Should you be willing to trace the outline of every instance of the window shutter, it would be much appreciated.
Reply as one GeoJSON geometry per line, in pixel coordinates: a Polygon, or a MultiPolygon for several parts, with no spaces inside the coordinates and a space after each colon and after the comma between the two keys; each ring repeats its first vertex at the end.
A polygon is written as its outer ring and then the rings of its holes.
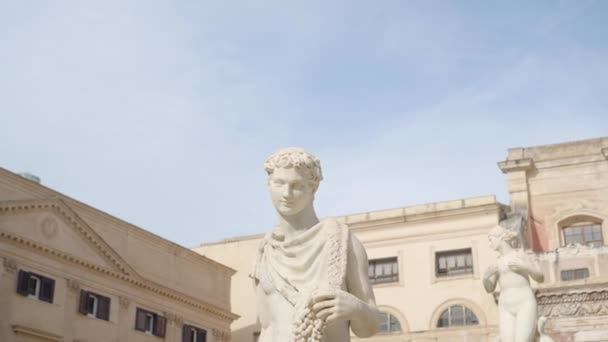
{"type": "Polygon", "coordinates": [[[97,297],[98,299],[98,303],[97,318],[102,319],[108,321],[109,319],[110,302],[110,298],[103,296],[98,295],[97,297]]]}
{"type": "Polygon", "coordinates": [[[39,299],[43,301],[45,301],[51,303],[53,302],[55,281],[56,280],[43,277],[40,277],[41,284],[40,285],[40,292],[39,299]]]}
{"type": "Polygon", "coordinates": [[[79,313],[86,315],[88,314],[87,306],[88,296],[88,291],[82,290],[80,292],[79,309],[79,313]]]}
{"type": "Polygon", "coordinates": [[[22,270],[19,270],[18,280],[17,289],[17,293],[24,296],[28,296],[28,285],[30,277],[30,273],[22,270]]]}
{"type": "Polygon", "coordinates": [[[161,337],[165,337],[166,327],[166,318],[161,316],[156,315],[155,318],[156,318],[154,328],[153,334],[156,336],[161,337]]]}
{"type": "Polygon", "coordinates": [[[182,330],[182,342],[192,342],[192,336],[193,334],[192,327],[188,325],[184,324],[182,330]]]}
{"type": "Polygon", "coordinates": [[[137,308],[136,315],[136,320],[135,329],[141,331],[145,331],[146,329],[146,311],[143,310],[139,308],[137,308]]]}
{"type": "Polygon", "coordinates": [[[197,340],[196,342],[206,342],[206,330],[200,329],[198,329],[197,340]]]}

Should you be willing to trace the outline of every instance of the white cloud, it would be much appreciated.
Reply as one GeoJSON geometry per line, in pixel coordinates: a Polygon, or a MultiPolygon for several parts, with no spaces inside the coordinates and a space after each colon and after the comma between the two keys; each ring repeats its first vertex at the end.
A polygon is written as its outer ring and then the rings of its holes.
{"type": "Polygon", "coordinates": [[[533,37],[558,37],[547,47],[511,40],[486,46],[498,33],[477,31],[482,22],[471,22],[471,15],[461,8],[420,3],[371,5],[361,2],[310,2],[288,6],[278,1],[256,1],[239,4],[195,2],[177,4],[157,1],[126,2],[116,1],[24,4],[18,0],[0,4],[0,114],[3,120],[0,147],[3,168],[39,174],[44,184],[184,245],[265,231],[276,220],[266,192],[262,160],[281,146],[301,145],[320,155],[327,175],[317,198],[320,215],[334,215],[494,193],[506,201],[506,183],[494,162],[504,158],[509,147],[606,135],[605,95],[608,66],[605,46],[580,46],[559,34],[561,22],[576,23],[577,18],[560,20],[564,10],[555,9],[547,15],[547,25],[528,26],[533,37]]]}

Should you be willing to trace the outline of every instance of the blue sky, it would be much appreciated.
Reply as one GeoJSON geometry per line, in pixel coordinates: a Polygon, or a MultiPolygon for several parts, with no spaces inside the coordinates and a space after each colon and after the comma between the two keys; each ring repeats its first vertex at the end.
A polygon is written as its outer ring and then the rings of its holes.
{"type": "Polygon", "coordinates": [[[604,1],[305,1],[213,1],[4,1],[0,4],[0,165],[12,171],[28,171],[41,176],[43,184],[187,247],[228,237],[267,232],[276,220],[265,186],[264,159],[280,147],[301,146],[316,154],[322,161],[325,177],[315,202],[322,217],[491,194],[508,203],[506,180],[496,165],[509,148],[608,136],[608,25],[605,20],[608,4],[604,1]]]}

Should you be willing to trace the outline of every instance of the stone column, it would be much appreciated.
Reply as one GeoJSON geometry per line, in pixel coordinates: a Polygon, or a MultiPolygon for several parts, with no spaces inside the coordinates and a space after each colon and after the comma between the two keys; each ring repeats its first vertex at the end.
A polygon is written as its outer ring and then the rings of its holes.
{"type": "Polygon", "coordinates": [[[533,220],[529,218],[533,217],[532,209],[530,205],[530,194],[528,180],[530,173],[534,172],[535,168],[533,160],[525,157],[525,152],[523,148],[509,149],[507,160],[497,163],[502,172],[508,176],[508,187],[510,199],[510,209],[527,213],[527,217],[528,225],[524,236],[524,248],[533,248],[535,240],[532,235],[532,228],[533,220]]]}

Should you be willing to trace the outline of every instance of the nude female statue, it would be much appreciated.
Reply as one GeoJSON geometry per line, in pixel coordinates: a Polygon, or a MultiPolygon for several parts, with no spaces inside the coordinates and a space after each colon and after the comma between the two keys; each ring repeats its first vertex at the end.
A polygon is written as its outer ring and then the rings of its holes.
{"type": "Polygon", "coordinates": [[[544,277],[539,265],[520,248],[516,247],[520,240],[518,231],[505,227],[514,223],[520,228],[525,222],[521,216],[517,215],[503,221],[489,232],[489,242],[491,247],[499,253],[497,264],[489,267],[483,277],[483,286],[489,294],[495,290],[497,283],[500,283],[500,294],[498,307],[499,311],[499,333],[501,342],[532,342],[535,335],[537,319],[537,307],[535,295],[530,285],[529,276],[537,282],[543,282],[544,277]]]}

